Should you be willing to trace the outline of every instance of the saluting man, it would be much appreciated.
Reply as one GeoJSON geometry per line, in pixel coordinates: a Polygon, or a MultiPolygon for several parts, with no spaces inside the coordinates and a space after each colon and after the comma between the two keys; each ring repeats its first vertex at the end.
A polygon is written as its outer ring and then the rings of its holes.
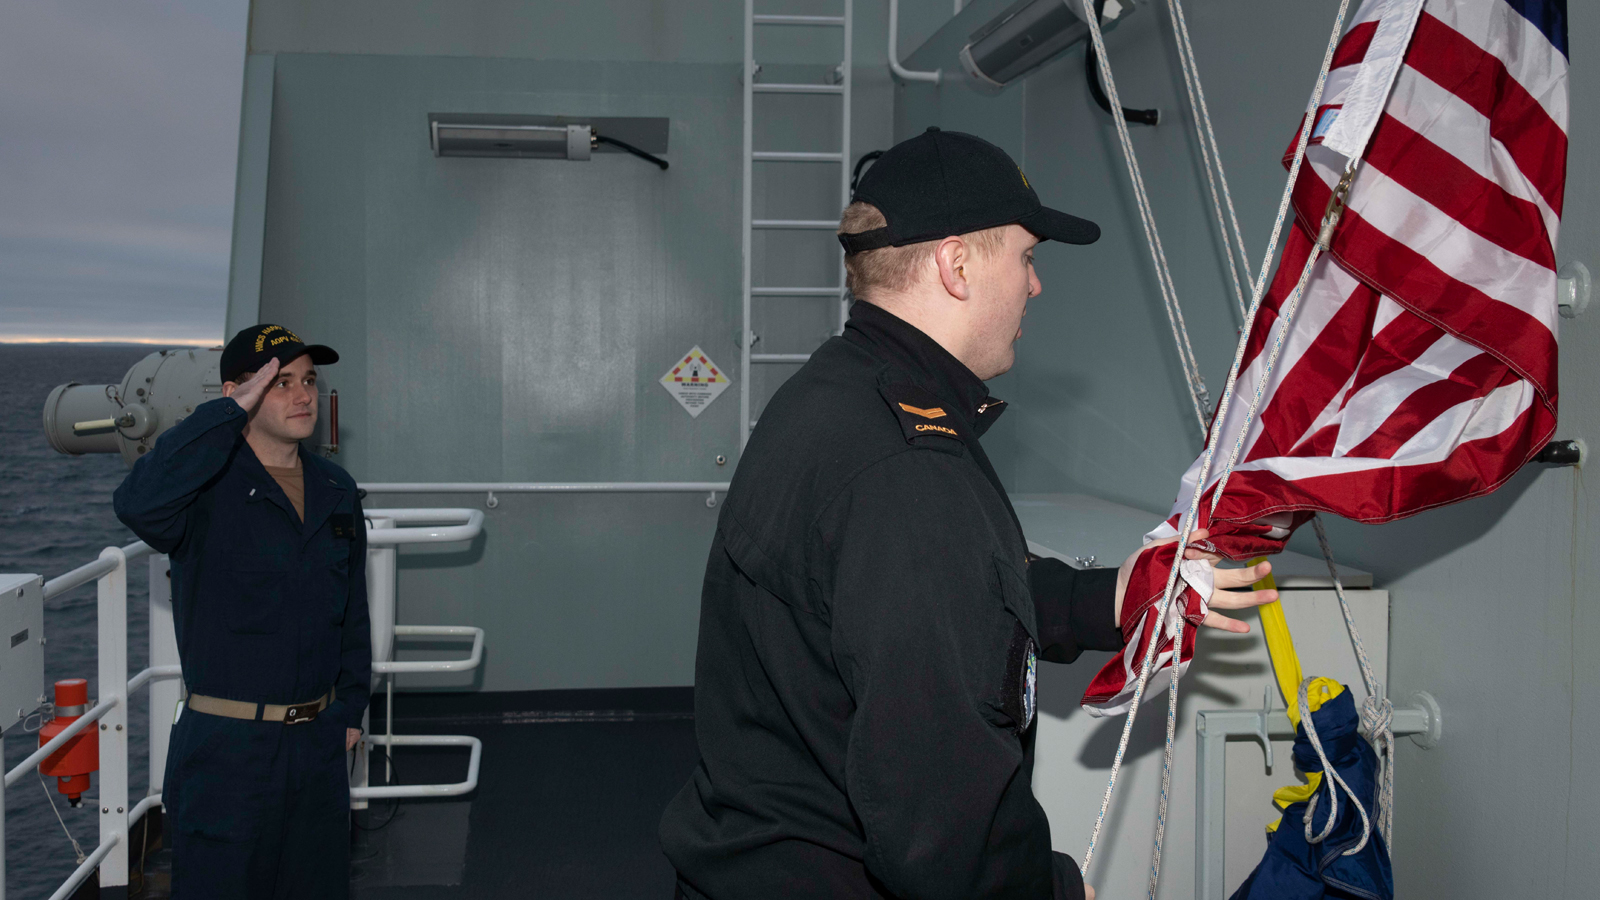
{"type": "MultiPolygon", "coordinates": [[[[669,806],[661,824],[662,846],[679,873],[678,896],[693,900],[899,898],[1093,900],[1071,858],[1053,851],[1049,823],[1032,791],[1037,661],[1071,662],[1085,649],[1120,650],[1119,610],[1126,581],[1115,568],[1076,570],[1056,560],[1030,558],[1019,522],[979,439],[1006,408],[983,384],[1010,369],[1027,301],[1041,292],[1032,250],[1042,239],[1087,245],[1100,235],[1093,223],[1043,206],[1015,163],[1001,149],[971,135],[933,129],[891,148],[865,175],[839,226],[850,291],[857,297],[844,334],[827,342],[772,398],[748,444],[721,512],[704,582],[695,686],[695,720],[702,762],[669,806]]],[[[1240,588],[1266,575],[1266,565],[1216,572],[1218,588],[1240,588]]],[[[1274,591],[1218,593],[1214,609],[1269,603],[1274,591]]],[[[1205,624],[1238,632],[1248,627],[1214,613],[1205,624]]]]}
{"type": "Polygon", "coordinates": [[[339,356],[327,346],[308,345],[279,325],[259,325],[237,333],[221,354],[222,398],[205,403],[159,438],[114,494],[115,513],[144,541],[170,557],[176,636],[188,695],[171,737],[163,795],[173,847],[172,896],[181,900],[253,898],[343,898],[348,896],[349,792],[345,753],[356,743],[369,697],[370,641],[365,575],[366,529],[355,483],[343,469],[307,451],[300,443],[312,434],[318,415],[317,364],[334,364],[339,356]]]}

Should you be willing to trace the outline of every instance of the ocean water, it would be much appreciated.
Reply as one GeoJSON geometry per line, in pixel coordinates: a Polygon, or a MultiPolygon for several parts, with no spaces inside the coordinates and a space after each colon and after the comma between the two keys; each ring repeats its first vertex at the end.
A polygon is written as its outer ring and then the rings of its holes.
{"type": "MultiPolygon", "coordinates": [[[[129,544],[136,539],[113,515],[110,496],[127,472],[119,454],[67,457],[50,449],[42,428],[42,407],[52,387],[70,381],[91,384],[119,382],[132,364],[153,351],[148,346],[24,345],[0,343],[0,548],[0,573],[37,573],[47,580],[95,559],[105,546],[129,544]]],[[[5,829],[8,897],[45,898],[77,867],[74,850],[35,775],[21,779],[5,793],[5,829]]],[[[96,677],[96,588],[93,582],[45,603],[45,684],[69,677],[89,678],[91,698],[99,695],[96,677]]],[[[147,665],[147,559],[130,564],[128,599],[128,658],[130,674],[147,665]]],[[[148,694],[141,689],[130,701],[130,797],[135,803],[147,790],[148,694]]],[[[44,779],[67,828],[87,853],[99,843],[98,774],[80,809],[72,809],[55,790],[54,779],[44,779]]],[[[5,765],[8,770],[37,748],[37,736],[18,726],[3,735],[5,765]]]]}

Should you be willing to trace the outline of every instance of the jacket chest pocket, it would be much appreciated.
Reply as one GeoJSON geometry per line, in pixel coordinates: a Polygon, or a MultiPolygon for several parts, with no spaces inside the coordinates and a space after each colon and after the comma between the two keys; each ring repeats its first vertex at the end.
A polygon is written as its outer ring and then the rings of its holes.
{"type": "Polygon", "coordinates": [[[290,566],[286,560],[264,557],[251,557],[238,560],[232,568],[232,590],[225,600],[227,612],[227,626],[230,631],[240,634],[274,634],[281,630],[286,606],[286,593],[291,589],[290,566]]]}

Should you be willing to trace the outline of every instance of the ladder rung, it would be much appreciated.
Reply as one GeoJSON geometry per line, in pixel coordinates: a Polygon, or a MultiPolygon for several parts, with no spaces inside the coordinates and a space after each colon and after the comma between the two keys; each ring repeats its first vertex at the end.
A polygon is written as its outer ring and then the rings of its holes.
{"type": "Polygon", "coordinates": [[[752,363],[775,364],[793,364],[804,363],[809,360],[810,354],[806,353],[794,354],[783,354],[751,354],[750,359],[752,363]]]}
{"type": "Polygon", "coordinates": [[[757,93],[823,94],[842,94],[844,88],[840,85],[790,83],[758,83],[753,86],[753,91],[757,93]]]}
{"type": "Polygon", "coordinates": [[[792,152],[770,151],[753,151],[752,158],[757,161],[814,162],[843,162],[844,158],[843,153],[833,152],[792,152]]]}
{"type": "Polygon", "coordinates": [[[832,26],[842,27],[845,21],[843,16],[791,15],[776,15],[765,14],[753,16],[754,24],[777,25],[832,26]]]}
{"type": "Polygon", "coordinates": [[[755,229],[798,230],[823,230],[836,231],[838,227],[838,220],[797,220],[775,219],[756,219],[751,222],[751,227],[755,229]]]}
{"type": "Polygon", "coordinates": [[[751,287],[751,296],[816,296],[837,297],[842,294],[842,289],[834,287],[751,287]]]}

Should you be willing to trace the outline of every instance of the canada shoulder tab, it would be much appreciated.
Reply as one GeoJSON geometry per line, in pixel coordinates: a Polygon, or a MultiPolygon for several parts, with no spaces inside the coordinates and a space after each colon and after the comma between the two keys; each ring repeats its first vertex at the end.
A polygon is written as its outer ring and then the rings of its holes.
{"type": "Polygon", "coordinates": [[[926,390],[909,383],[885,383],[880,385],[880,392],[901,425],[906,440],[911,443],[956,451],[965,439],[959,419],[945,403],[926,390]]]}

